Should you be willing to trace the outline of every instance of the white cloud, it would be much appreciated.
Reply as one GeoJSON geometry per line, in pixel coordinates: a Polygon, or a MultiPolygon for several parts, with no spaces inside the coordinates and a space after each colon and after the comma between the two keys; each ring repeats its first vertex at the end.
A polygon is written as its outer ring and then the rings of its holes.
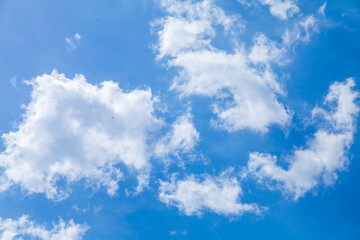
{"type": "Polygon", "coordinates": [[[283,20],[287,20],[290,17],[299,12],[299,9],[295,2],[291,0],[258,0],[264,5],[268,5],[271,14],[279,19],[283,20]]]}
{"type": "Polygon", "coordinates": [[[286,193],[291,195],[296,199],[303,196],[307,192],[320,184],[328,185],[332,185],[337,178],[337,172],[343,170],[348,165],[348,159],[346,155],[353,141],[353,135],[356,129],[356,118],[359,112],[359,107],[355,104],[359,94],[352,89],[355,84],[353,79],[349,78],[346,82],[342,83],[337,82],[331,85],[329,92],[324,101],[331,109],[327,111],[321,108],[317,107],[313,110],[313,116],[315,120],[318,116],[322,118],[321,124],[322,128],[316,132],[314,137],[308,141],[307,147],[296,149],[293,154],[286,159],[290,164],[287,170],[277,165],[277,158],[268,154],[254,153],[250,153],[250,159],[247,166],[249,173],[256,177],[261,182],[265,182],[271,188],[279,189],[286,193]]]}
{"type": "Polygon", "coordinates": [[[185,230],[184,230],[180,232],[173,230],[174,231],[169,231],[169,235],[171,236],[180,235],[186,236],[187,235],[187,231],[185,230]]]}
{"type": "Polygon", "coordinates": [[[11,81],[9,81],[12,86],[12,87],[17,88],[17,79],[14,77],[9,80],[11,81]]]}
{"type": "Polygon", "coordinates": [[[180,117],[172,124],[172,128],[170,132],[166,136],[159,140],[155,148],[155,154],[160,157],[167,156],[165,155],[172,154],[187,153],[191,151],[195,146],[199,140],[199,134],[195,128],[192,122],[192,117],[190,113],[188,113],[180,117]]]}
{"type": "Polygon", "coordinates": [[[327,2],[326,2],[318,9],[318,13],[322,15],[325,15],[325,11],[327,4],[327,2]]]}
{"type": "Polygon", "coordinates": [[[211,37],[213,37],[215,33],[212,25],[222,25],[227,31],[237,23],[238,23],[236,17],[230,17],[226,15],[223,10],[214,5],[212,0],[205,0],[197,2],[192,1],[160,0],[159,2],[161,7],[170,15],[153,23],[153,28],[159,27],[162,28],[158,31],[159,39],[159,44],[155,47],[159,52],[158,59],[168,55],[174,57],[182,51],[206,48],[210,47],[211,37]]]}
{"type": "MultiPolygon", "coordinates": [[[[169,18],[161,22],[164,26],[163,30],[159,31],[159,41],[160,43],[158,48],[159,54],[158,58],[164,57],[166,55],[175,56],[179,51],[187,49],[200,49],[198,48],[209,46],[210,41],[204,37],[212,34],[212,29],[208,22],[195,21],[191,22],[181,19],[169,18]],[[203,39],[199,38],[202,37],[203,39]]],[[[158,21],[157,24],[161,24],[158,21]]]]}
{"type": "Polygon", "coordinates": [[[81,39],[81,35],[78,33],[77,33],[74,35],[74,39],[78,41],[81,39]]]}
{"type": "Polygon", "coordinates": [[[0,240],[30,239],[51,240],[80,240],[84,234],[88,229],[88,226],[84,225],[76,224],[71,219],[67,224],[62,220],[59,221],[60,224],[54,225],[52,229],[48,230],[42,225],[38,225],[33,221],[29,220],[28,216],[25,215],[16,220],[10,219],[0,219],[0,240]]]}
{"type": "Polygon", "coordinates": [[[237,0],[239,3],[246,7],[250,7],[253,3],[254,0],[237,0]]]}
{"type": "Polygon", "coordinates": [[[177,207],[187,215],[200,215],[206,211],[211,211],[217,213],[215,214],[230,216],[241,215],[247,212],[252,212],[258,214],[262,212],[256,204],[245,204],[241,203],[239,198],[242,194],[241,187],[235,178],[229,178],[229,172],[225,172],[218,177],[212,177],[208,175],[203,176],[203,180],[201,181],[192,175],[183,180],[176,180],[174,176],[170,182],[160,182],[160,200],[168,205],[173,205],[177,207]]]}
{"type": "Polygon", "coordinates": [[[262,63],[263,64],[267,64],[273,62],[277,63],[281,65],[285,62],[286,62],[285,56],[286,50],[283,48],[279,48],[276,43],[268,39],[265,35],[261,34],[254,39],[254,44],[251,49],[250,51],[249,58],[250,61],[256,64],[262,63]]]}
{"type": "Polygon", "coordinates": [[[229,16],[220,8],[215,5],[212,0],[195,1],[191,0],[187,1],[169,0],[159,0],[160,5],[168,15],[168,16],[158,20],[153,23],[153,29],[158,30],[159,42],[156,47],[159,53],[158,58],[162,58],[166,56],[176,57],[180,53],[193,50],[208,48],[212,48],[211,44],[211,40],[216,34],[214,26],[222,26],[228,33],[243,27],[238,16],[229,16]]]}
{"type": "Polygon", "coordinates": [[[248,60],[244,53],[240,51],[233,54],[229,54],[223,51],[209,51],[205,50],[203,51],[183,53],[169,63],[173,66],[181,66],[183,69],[178,77],[173,83],[172,88],[177,90],[184,95],[191,95],[195,94],[218,98],[220,99],[214,103],[214,113],[218,114],[218,119],[213,121],[214,126],[224,128],[231,132],[247,128],[265,133],[270,124],[278,124],[283,125],[287,123],[289,119],[288,113],[282,104],[277,101],[275,93],[282,94],[281,88],[274,78],[274,74],[269,70],[265,68],[263,72],[259,73],[254,69],[250,68],[247,62],[248,60]]]}
{"type": "Polygon", "coordinates": [[[68,49],[73,51],[74,50],[76,49],[76,46],[72,39],[68,38],[65,38],[66,44],[67,42],[67,47],[68,49]]]}
{"type": "Polygon", "coordinates": [[[69,79],[53,70],[51,75],[41,75],[27,83],[33,86],[30,103],[26,108],[23,120],[16,131],[12,131],[2,136],[6,149],[0,155],[0,169],[3,173],[0,189],[5,190],[10,184],[18,184],[30,193],[46,193],[47,197],[53,199],[61,199],[68,196],[70,183],[84,178],[91,186],[106,186],[109,194],[114,195],[118,188],[118,182],[123,176],[119,169],[120,165],[126,165],[133,173],[138,174],[140,183],[147,183],[146,179],[150,166],[148,161],[151,154],[149,143],[150,133],[163,123],[155,117],[153,105],[156,100],[150,90],[136,90],[129,92],[125,92],[119,88],[118,84],[111,81],[102,82],[100,86],[90,85],[82,75],[78,75],[73,79],[69,79]],[[57,182],[61,180],[65,180],[67,186],[63,189],[57,188],[57,182]]]}
{"type": "Polygon", "coordinates": [[[310,39],[311,34],[318,31],[317,24],[317,20],[314,16],[310,15],[298,21],[297,21],[292,30],[287,29],[283,35],[283,43],[288,46],[289,46],[300,41],[304,42],[308,42],[310,39]]]}
{"type": "Polygon", "coordinates": [[[180,74],[174,80],[171,88],[179,92],[182,96],[197,95],[204,95],[214,99],[213,111],[219,117],[212,121],[213,125],[231,131],[235,131],[248,128],[260,132],[266,132],[271,124],[286,125],[290,117],[288,112],[282,104],[278,102],[277,96],[284,94],[281,86],[276,80],[276,76],[271,69],[271,63],[281,63],[282,56],[284,51],[262,35],[254,40],[254,44],[249,53],[242,48],[236,47],[231,53],[216,48],[210,43],[216,34],[216,27],[223,26],[226,31],[231,32],[236,28],[236,17],[228,16],[211,1],[206,0],[198,2],[169,0],[160,2],[169,16],[157,21],[161,28],[158,33],[159,39],[157,48],[159,52],[158,58],[169,57],[168,65],[180,69],[180,74]]]}
{"type": "Polygon", "coordinates": [[[76,33],[73,38],[65,38],[65,40],[67,44],[67,48],[72,51],[73,51],[77,48],[77,44],[81,39],[81,35],[78,33],[76,33]]]}
{"type": "Polygon", "coordinates": [[[297,0],[236,0],[245,7],[249,7],[253,5],[257,5],[257,2],[261,2],[259,3],[263,5],[269,6],[269,10],[271,15],[281,20],[286,20],[291,17],[293,16],[300,11],[299,7],[296,4],[297,0]]]}

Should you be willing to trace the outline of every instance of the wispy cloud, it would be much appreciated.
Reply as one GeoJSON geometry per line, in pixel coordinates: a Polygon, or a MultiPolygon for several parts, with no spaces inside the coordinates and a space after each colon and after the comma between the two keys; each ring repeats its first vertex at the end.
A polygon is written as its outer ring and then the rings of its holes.
{"type": "Polygon", "coordinates": [[[318,9],[318,13],[324,15],[325,15],[325,11],[327,4],[327,2],[326,2],[318,9]]]}
{"type": "Polygon", "coordinates": [[[67,44],[67,48],[72,51],[74,51],[77,47],[82,37],[81,36],[79,33],[76,33],[73,38],[65,38],[65,40],[67,44]]]}
{"type": "Polygon", "coordinates": [[[264,5],[268,5],[269,7],[270,13],[274,16],[282,20],[286,20],[290,17],[299,12],[299,8],[298,7],[293,0],[258,0],[264,5]]]}
{"type": "Polygon", "coordinates": [[[17,81],[16,77],[14,77],[10,79],[9,83],[10,83],[12,87],[17,88],[17,81]]]}

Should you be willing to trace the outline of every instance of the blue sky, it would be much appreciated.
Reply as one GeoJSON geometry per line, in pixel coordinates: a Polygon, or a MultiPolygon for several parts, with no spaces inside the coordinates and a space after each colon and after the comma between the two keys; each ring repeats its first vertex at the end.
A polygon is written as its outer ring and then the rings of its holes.
{"type": "Polygon", "coordinates": [[[0,5],[0,128],[1,135],[0,172],[0,239],[336,239],[360,239],[359,176],[360,137],[358,132],[360,61],[360,3],[356,0],[337,1],[281,0],[194,0],[86,1],[1,0],[0,5]]]}

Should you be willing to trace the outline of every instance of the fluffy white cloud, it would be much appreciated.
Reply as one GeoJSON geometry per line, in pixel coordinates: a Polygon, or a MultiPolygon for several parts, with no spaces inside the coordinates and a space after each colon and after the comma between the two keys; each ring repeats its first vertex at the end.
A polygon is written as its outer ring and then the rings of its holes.
{"type": "Polygon", "coordinates": [[[237,22],[235,17],[227,16],[223,10],[214,5],[212,0],[205,0],[197,2],[192,1],[164,0],[159,0],[160,6],[170,15],[153,23],[153,28],[161,27],[158,33],[159,39],[159,43],[156,47],[159,53],[158,58],[161,58],[168,55],[174,57],[183,51],[187,51],[211,47],[211,39],[215,34],[213,27],[213,25],[221,25],[227,30],[236,25],[237,22]]]}
{"type": "Polygon", "coordinates": [[[16,220],[10,219],[0,219],[0,240],[30,239],[49,240],[80,240],[84,234],[89,228],[85,225],[75,224],[71,219],[67,224],[62,220],[59,221],[60,224],[54,225],[52,229],[48,230],[42,225],[38,225],[34,222],[29,220],[28,216],[25,215],[20,218],[16,220]]]}
{"type": "Polygon", "coordinates": [[[118,181],[123,177],[118,165],[126,165],[130,171],[139,174],[139,183],[146,183],[146,177],[149,171],[149,158],[151,154],[149,143],[150,133],[161,125],[161,121],[154,116],[154,98],[150,90],[136,90],[129,92],[124,92],[119,88],[118,84],[111,81],[102,82],[99,86],[88,84],[83,75],[78,75],[73,79],[69,79],[53,70],[51,75],[43,75],[37,77],[28,83],[33,87],[30,104],[25,107],[25,114],[16,131],[12,131],[2,136],[6,149],[0,155],[0,168],[2,172],[0,189],[4,191],[10,184],[18,184],[30,193],[46,193],[47,197],[53,199],[67,198],[69,183],[85,178],[90,185],[106,186],[109,194],[114,195],[118,188],[118,181]],[[57,188],[57,182],[63,180],[67,183],[65,188],[57,188]]]}
{"type": "Polygon", "coordinates": [[[218,98],[213,106],[213,110],[219,118],[213,121],[214,126],[224,128],[231,132],[247,128],[262,132],[266,132],[270,124],[278,124],[283,125],[287,123],[289,119],[289,114],[282,104],[277,101],[276,97],[276,93],[281,94],[283,93],[279,84],[275,81],[275,77],[273,73],[267,69],[260,73],[249,67],[247,58],[243,52],[239,51],[233,54],[229,54],[223,51],[211,51],[205,50],[201,51],[183,53],[169,63],[173,66],[181,66],[183,70],[173,84],[171,88],[179,91],[184,95],[190,95],[195,94],[218,98]]]}
{"type": "Polygon", "coordinates": [[[302,196],[307,192],[319,184],[332,185],[337,178],[337,172],[342,170],[348,165],[348,159],[346,155],[353,141],[353,135],[356,128],[356,118],[359,112],[359,107],[355,104],[359,94],[352,89],[355,84],[353,79],[349,78],[346,82],[342,83],[337,82],[331,85],[329,92],[325,99],[325,103],[332,109],[327,110],[317,107],[313,110],[313,118],[321,117],[324,121],[321,121],[322,128],[316,132],[314,137],[307,142],[307,147],[298,149],[286,159],[289,163],[288,169],[284,169],[276,164],[277,158],[268,154],[255,153],[251,153],[247,168],[250,174],[254,176],[261,182],[266,182],[270,188],[276,188],[281,190],[285,193],[292,195],[296,199],[302,196]]]}
{"type": "Polygon", "coordinates": [[[241,187],[235,178],[231,178],[228,176],[229,172],[225,172],[218,177],[212,177],[208,175],[203,176],[203,180],[201,181],[192,175],[183,180],[176,180],[174,176],[170,182],[160,182],[160,200],[168,205],[173,205],[177,207],[187,215],[200,215],[205,211],[211,211],[221,215],[232,216],[241,215],[247,212],[251,212],[259,214],[261,213],[261,209],[255,204],[245,204],[241,203],[239,197],[242,193],[241,187]]]}
{"type": "Polygon", "coordinates": [[[275,44],[262,35],[254,39],[254,46],[248,51],[238,47],[229,52],[215,48],[211,43],[216,34],[217,27],[221,26],[228,32],[232,32],[236,27],[236,17],[227,15],[211,1],[204,0],[199,2],[169,0],[160,2],[169,16],[157,21],[161,28],[158,33],[159,37],[157,48],[159,52],[158,58],[169,57],[168,65],[180,69],[179,76],[175,78],[171,88],[179,92],[182,96],[197,95],[204,95],[214,99],[213,111],[219,117],[212,121],[213,126],[224,128],[231,132],[247,128],[261,132],[266,132],[271,124],[285,125],[289,120],[289,113],[282,104],[278,102],[277,96],[285,93],[276,80],[276,76],[271,69],[271,63],[280,63],[284,51],[275,44]]]}
{"type": "Polygon", "coordinates": [[[250,52],[248,56],[250,61],[256,64],[262,63],[263,64],[268,64],[273,62],[282,65],[285,61],[286,50],[283,48],[279,48],[276,43],[268,39],[265,35],[261,34],[254,39],[254,44],[250,50],[250,52]]]}
{"type": "Polygon", "coordinates": [[[298,7],[293,0],[258,0],[264,5],[268,5],[269,7],[270,13],[274,16],[282,20],[285,20],[297,13],[299,12],[299,8],[298,7]]]}
{"type": "Polygon", "coordinates": [[[190,113],[187,114],[180,117],[172,124],[172,128],[170,132],[158,142],[155,148],[155,155],[161,157],[170,154],[188,153],[193,149],[199,140],[199,134],[195,128],[192,122],[192,117],[190,113]]]}

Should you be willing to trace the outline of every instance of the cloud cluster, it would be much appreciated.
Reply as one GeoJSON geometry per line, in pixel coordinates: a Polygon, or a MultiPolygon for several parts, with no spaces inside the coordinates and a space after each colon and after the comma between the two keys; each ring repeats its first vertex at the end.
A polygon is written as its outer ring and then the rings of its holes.
{"type": "MultiPolygon", "coordinates": [[[[177,118],[165,136],[158,137],[158,130],[164,126],[163,120],[156,117],[154,106],[157,101],[150,89],[125,92],[115,83],[109,80],[98,85],[89,84],[83,75],[77,75],[72,80],[54,71],[49,75],[38,76],[27,83],[32,86],[31,102],[25,108],[23,118],[15,130],[2,135],[5,149],[0,155],[0,193],[16,183],[28,193],[45,193],[48,198],[58,200],[66,198],[71,190],[71,184],[82,179],[90,186],[105,186],[111,196],[118,191],[118,183],[123,177],[123,168],[138,177],[138,191],[148,184],[152,158],[165,158],[171,155],[177,156],[193,151],[200,138],[189,113],[177,118]]],[[[151,27],[157,31],[158,41],[155,47],[158,61],[165,60],[168,66],[179,70],[170,87],[182,97],[197,95],[206,96],[212,100],[212,110],[216,118],[211,120],[212,127],[224,129],[230,132],[246,129],[264,133],[273,125],[285,126],[291,121],[291,113],[278,98],[287,95],[273,70],[274,65],[282,66],[288,62],[287,50],[298,43],[309,41],[311,33],[317,31],[317,19],[312,15],[296,19],[293,27],[285,31],[280,42],[273,41],[263,34],[257,32],[249,46],[233,37],[244,28],[240,16],[228,15],[211,0],[157,0],[167,15],[153,23],[151,27]],[[214,43],[219,33],[233,43],[229,49],[222,49],[214,43]]],[[[348,165],[347,153],[352,143],[355,130],[355,121],[359,111],[356,101],[358,93],[353,90],[355,84],[352,78],[345,82],[332,84],[324,103],[329,109],[317,107],[313,109],[313,121],[321,121],[321,127],[308,142],[305,147],[297,149],[285,159],[289,164],[288,168],[279,167],[276,156],[257,152],[251,152],[245,173],[272,189],[277,189],[297,199],[320,184],[332,185],[337,177],[337,173],[348,165]]],[[[205,210],[227,216],[238,216],[248,212],[259,214],[265,209],[255,204],[241,203],[242,190],[237,177],[231,177],[231,169],[218,176],[203,175],[199,176],[191,175],[180,181],[174,174],[170,181],[160,181],[160,200],[168,205],[176,206],[187,215],[201,215],[205,210]]],[[[24,217],[17,220],[0,220],[0,239],[9,239],[28,237],[47,239],[80,239],[87,229],[86,225],[78,225],[71,221],[67,224],[62,221],[51,230],[47,230],[24,217]]],[[[259,0],[262,5],[269,6],[270,13],[281,20],[286,20],[300,11],[294,0],[259,0]]],[[[70,50],[76,50],[76,43],[82,38],[78,33],[72,38],[65,38],[70,50]]],[[[317,12],[324,15],[326,3],[317,12]]],[[[16,79],[10,82],[16,86],[16,79]]],[[[248,5],[248,1],[238,0],[248,5]]]]}
{"type": "Polygon", "coordinates": [[[207,175],[202,176],[203,180],[198,179],[193,175],[190,176],[183,180],[177,180],[173,175],[171,182],[160,181],[160,194],[159,196],[160,200],[168,205],[173,205],[177,207],[187,215],[200,215],[205,211],[211,211],[217,213],[215,214],[230,216],[241,215],[247,212],[252,212],[257,214],[261,214],[261,209],[255,204],[247,204],[241,203],[239,198],[242,194],[241,188],[236,178],[230,178],[228,170],[218,177],[214,177],[207,175]]]}
{"type": "Polygon", "coordinates": [[[30,193],[46,193],[47,197],[53,199],[64,199],[67,195],[70,189],[57,187],[59,181],[64,181],[68,184],[84,178],[89,184],[106,186],[109,194],[114,195],[119,187],[117,183],[122,177],[120,166],[127,166],[130,171],[145,177],[149,167],[149,158],[151,154],[149,143],[151,135],[150,133],[161,126],[162,122],[154,116],[154,104],[156,100],[150,90],[136,90],[129,92],[122,91],[117,84],[111,81],[103,82],[98,86],[88,83],[83,75],[78,75],[73,79],[69,79],[53,70],[51,75],[41,75],[27,83],[33,87],[30,104],[25,107],[25,114],[16,131],[12,131],[2,136],[6,149],[0,155],[0,168],[3,172],[0,189],[5,190],[10,184],[18,184],[30,193]]]}
{"type": "Polygon", "coordinates": [[[266,183],[268,187],[278,189],[292,196],[297,199],[321,183],[327,185],[332,185],[337,178],[337,172],[342,170],[348,165],[348,159],[346,155],[353,141],[353,135],[356,129],[356,121],[359,111],[359,106],[355,103],[360,94],[352,89],[355,84],[353,79],[349,78],[346,82],[332,84],[324,102],[331,110],[327,110],[317,107],[313,109],[313,119],[321,118],[321,127],[308,142],[306,147],[297,149],[286,159],[289,164],[288,168],[285,169],[276,164],[277,158],[268,154],[256,153],[251,153],[247,168],[249,173],[257,179],[261,183],[266,183]]]}
{"type": "MultiPolygon", "coordinates": [[[[312,15],[298,17],[291,28],[285,27],[281,42],[272,41],[263,34],[257,32],[253,39],[252,45],[248,46],[231,37],[235,32],[244,28],[238,16],[229,16],[211,0],[193,1],[159,0],[161,6],[168,15],[153,23],[153,29],[157,29],[158,41],[156,47],[158,60],[166,60],[168,66],[178,70],[178,74],[173,80],[171,89],[179,92],[180,96],[202,95],[213,99],[213,112],[218,117],[211,121],[213,127],[225,129],[230,132],[247,129],[265,133],[271,125],[285,126],[290,122],[291,112],[278,100],[278,96],[284,96],[286,92],[278,81],[277,76],[272,69],[274,65],[284,66],[289,60],[287,51],[300,42],[308,42],[312,33],[318,30],[318,19],[312,15]],[[235,43],[230,50],[219,49],[213,42],[219,32],[235,43]]],[[[275,187],[298,198],[317,185],[320,177],[327,185],[336,180],[336,171],[343,169],[346,165],[346,152],[352,143],[353,128],[339,131],[329,119],[333,112],[318,109],[317,111],[329,124],[329,130],[319,130],[308,144],[308,148],[296,150],[294,154],[287,159],[290,163],[289,170],[285,170],[276,164],[276,157],[267,154],[251,153],[247,168],[247,173],[257,178],[259,182],[266,183],[271,189],[275,187]]],[[[187,215],[200,214],[206,210],[225,215],[240,215],[244,212],[260,212],[256,205],[238,203],[238,196],[242,192],[237,180],[227,177],[211,177],[206,175],[202,181],[192,175],[184,180],[173,179],[169,182],[161,182],[160,192],[160,200],[169,205],[175,205],[187,215]],[[228,194],[229,189],[234,194],[228,194]]],[[[260,4],[269,6],[271,14],[282,20],[286,20],[300,11],[294,0],[260,0],[260,4]]],[[[170,143],[173,135],[169,134],[163,144],[159,145],[158,152],[167,153],[163,149],[176,149],[170,143]]],[[[343,87],[350,93],[353,81],[349,80],[343,87]]],[[[339,83],[332,86],[330,95],[343,85],[339,83]]],[[[327,102],[336,101],[342,97],[327,98],[327,102]]],[[[325,4],[319,8],[319,14],[324,14],[325,4]]],[[[353,98],[343,105],[352,104],[356,96],[354,92],[353,98]]],[[[353,112],[347,125],[353,124],[353,112]]],[[[242,3],[250,6],[250,2],[240,1],[242,3]]]]}
{"type": "Polygon", "coordinates": [[[54,225],[52,229],[48,230],[42,225],[38,225],[33,221],[31,221],[27,215],[25,215],[16,220],[10,219],[0,219],[0,240],[26,239],[52,240],[80,240],[84,234],[88,229],[88,226],[84,225],[76,224],[71,220],[67,223],[60,219],[59,223],[54,225]]]}
{"type": "Polygon", "coordinates": [[[263,35],[254,38],[254,45],[247,51],[238,44],[230,52],[216,48],[212,43],[217,31],[222,27],[230,35],[238,29],[238,16],[228,16],[210,0],[196,1],[160,0],[161,5],[169,15],[157,21],[155,25],[161,28],[158,32],[159,40],[157,46],[159,60],[167,57],[169,66],[179,69],[179,75],[174,79],[171,89],[178,91],[182,96],[203,95],[214,99],[213,111],[218,117],[212,121],[214,127],[223,128],[231,132],[243,129],[249,129],[261,132],[266,132],[269,126],[274,124],[283,125],[287,124],[290,118],[288,110],[277,100],[277,96],[285,94],[274,73],[271,68],[271,64],[280,63],[283,56],[283,49],[263,35]]]}

